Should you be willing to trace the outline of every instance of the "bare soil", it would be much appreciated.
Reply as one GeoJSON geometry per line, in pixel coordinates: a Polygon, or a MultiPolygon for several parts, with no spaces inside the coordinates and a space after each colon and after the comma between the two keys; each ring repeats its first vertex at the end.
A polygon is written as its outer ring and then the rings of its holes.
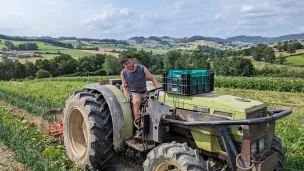
{"type": "Polygon", "coordinates": [[[0,170],[17,171],[23,171],[27,170],[25,166],[22,164],[16,161],[14,157],[14,152],[6,146],[0,142],[0,170]]]}

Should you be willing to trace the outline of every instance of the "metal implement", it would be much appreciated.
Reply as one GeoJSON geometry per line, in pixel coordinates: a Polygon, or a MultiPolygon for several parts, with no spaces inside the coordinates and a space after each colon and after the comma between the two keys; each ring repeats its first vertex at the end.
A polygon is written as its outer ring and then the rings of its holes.
{"type": "Polygon", "coordinates": [[[43,117],[47,119],[48,123],[48,134],[49,136],[54,135],[52,136],[58,137],[62,135],[63,129],[63,124],[61,120],[58,123],[57,121],[57,117],[62,114],[63,109],[59,108],[60,109],[54,109],[47,111],[43,114],[43,117]],[[51,128],[54,127],[55,129],[51,128]]]}

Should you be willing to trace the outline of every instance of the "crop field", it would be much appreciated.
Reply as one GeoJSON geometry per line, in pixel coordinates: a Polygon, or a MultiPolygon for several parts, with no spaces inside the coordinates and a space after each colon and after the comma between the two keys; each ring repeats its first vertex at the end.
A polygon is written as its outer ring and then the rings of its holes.
{"type": "MultiPolygon", "coordinates": [[[[271,108],[289,108],[293,110],[293,114],[278,121],[276,127],[276,134],[281,138],[286,151],[285,170],[304,170],[304,119],[303,115],[304,111],[304,86],[303,79],[292,79],[284,85],[279,83],[286,81],[284,78],[280,79],[262,78],[248,78],[216,77],[216,86],[215,91],[221,93],[257,100],[264,102],[271,108]],[[243,86],[248,84],[252,85],[251,87],[243,86]],[[278,85],[279,89],[273,85],[278,85]]],[[[16,154],[17,161],[22,163],[32,170],[58,170],[62,167],[76,169],[65,156],[63,144],[57,141],[52,141],[45,137],[43,133],[41,132],[25,118],[12,112],[0,107],[0,141],[11,148],[16,154]]],[[[109,77],[65,77],[19,82],[15,81],[5,82],[0,82],[0,100],[25,111],[37,117],[42,117],[42,113],[50,109],[64,107],[64,104],[70,93],[78,90],[83,86],[90,83],[96,83],[101,79],[117,78],[119,76],[113,76],[109,77]]]]}

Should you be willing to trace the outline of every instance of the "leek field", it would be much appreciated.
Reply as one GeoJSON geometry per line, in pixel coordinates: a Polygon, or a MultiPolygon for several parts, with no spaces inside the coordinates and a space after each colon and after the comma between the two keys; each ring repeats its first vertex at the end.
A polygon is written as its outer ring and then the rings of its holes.
{"type": "MultiPolygon", "coordinates": [[[[293,110],[293,114],[278,121],[276,125],[276,133],[282,140],[283,145],[286,149],[285,170],[304,170],[304,106],[304,79],[294,79],[257,77],[253,78],[231,77],[216,77],[215,82],[215,91],[221,93],[262,101],[270,108],[289,108],[293,110]]],[[[4,107],[0,107],[0,141],[4,143],[14,151],[16,155],[16,160],[24,164],[31,170],[76,170],[78,169],[69,161],[65,155],[63,143],[57,140],[51,140],[46,137],[45,133],[40,131],[36,125],[30,123],[26,118],[21,115],[8,110],[4,107]]],[[[63,108],[65,101],[71,93],[78,90],[83,86],[90,83],[96,83],[101,79],[117,78],[119,76],[113,76],[109,77],[62,77],[38,80],[26,81],[14,81],[0,82],[0,100],[5,103],[25,111],[36,117],[42,118],[42,113],[50,109],[59,108],[63,108]]],[[[157,78],[161,81],[160,77],[157,78]]]]}

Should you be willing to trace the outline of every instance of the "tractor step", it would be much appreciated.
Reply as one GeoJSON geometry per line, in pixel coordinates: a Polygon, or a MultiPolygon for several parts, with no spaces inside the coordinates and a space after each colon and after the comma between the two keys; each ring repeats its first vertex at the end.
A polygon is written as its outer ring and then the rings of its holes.
{"type": "Polygon", "coordinates": [[[155,147],[155,143],[153,141],[149,141],[145,144],[147,145],[144,145],[142,140],[136,139],[130,139],[125,141],[128,146],[137,150],[141,152],[144,152],[154,148],[155,147]]]}

